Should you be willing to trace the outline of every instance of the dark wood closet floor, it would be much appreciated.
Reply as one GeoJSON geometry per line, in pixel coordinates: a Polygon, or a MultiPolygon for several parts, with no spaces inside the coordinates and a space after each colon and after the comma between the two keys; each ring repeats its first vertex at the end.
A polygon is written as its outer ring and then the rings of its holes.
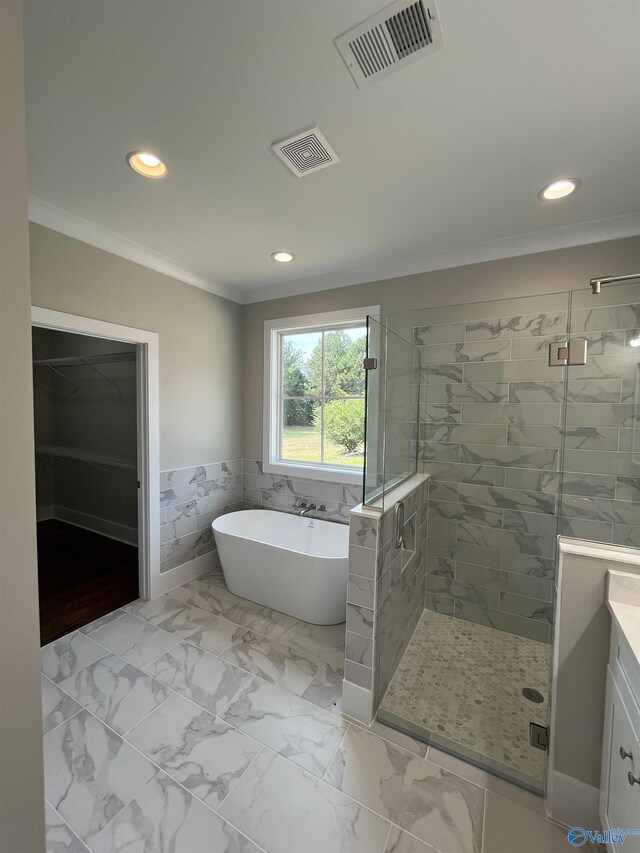
{"type": "Polygon", "coordinates": [[[37,524],[41,646],[46,644],[134,600],[139,597],[138,548],[57,520],[46,520],[37,524]]]}

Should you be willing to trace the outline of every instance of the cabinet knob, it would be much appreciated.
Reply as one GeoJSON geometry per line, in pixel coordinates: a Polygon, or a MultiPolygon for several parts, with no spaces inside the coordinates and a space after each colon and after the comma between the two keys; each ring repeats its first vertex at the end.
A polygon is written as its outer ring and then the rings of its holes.
{"type": "Polygon", "coordinates": [[[627,777],[629,783],[632,787],[635,783],[636,784],[640,785],[640,777],[634,777],[632,772],[630,770],[627,777]]]}
{"type": "Polygon", "coordinates": [[[633,756],[631,752],[628,752],[621,746],[619,750],[620,756],[623,760],[627,758],[633,760],[633,756]]]}

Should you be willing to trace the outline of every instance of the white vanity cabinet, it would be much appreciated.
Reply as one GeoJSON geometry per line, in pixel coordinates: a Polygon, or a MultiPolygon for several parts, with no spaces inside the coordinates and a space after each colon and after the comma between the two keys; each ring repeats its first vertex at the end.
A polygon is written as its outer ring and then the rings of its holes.
{"type": "MultiPolygon", "coordinates": [[[[603,758],[600,791],[600,814],[603,829],[640,829],[640,665],[624,634],[614,618],[612,628],[610,655],[607,676],[607,684],[603,746],[603,758]]],[[[626,836],[622,849],[627,853],[640,853],[640,835],[626,836]]]]}

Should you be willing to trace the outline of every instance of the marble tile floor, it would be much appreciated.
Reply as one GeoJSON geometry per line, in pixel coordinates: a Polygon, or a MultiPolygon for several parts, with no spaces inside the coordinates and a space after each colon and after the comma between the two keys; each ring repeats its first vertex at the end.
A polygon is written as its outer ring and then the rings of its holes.
{"type": "Polygon", "coordinates": [[[546,754],[529,744],[529,722],[547,725],[550,660],[550,645],[426,610],[421,618],[380,706],[379,715],[382,720],[511,777],[537,790],[543,790],[546,754]],[[523,687],[532,687],[544,696],[544,702],[537,704],[525,699],[522,694],[523,687]]]}
{"type": "Polygon", "coordinates": [[[564,830],[546,821],[541,798],[377,722],[366,728],[340,715],[342,626],[324,628],[305,624],[232,596],[219,576],[208,575],[152,602],[136,602],[42,649],[47,852],[54,853],[300,853],[542,853],[568,849],[564,830]],[[232,611],[241,621],[227,619],[232,611]]]}

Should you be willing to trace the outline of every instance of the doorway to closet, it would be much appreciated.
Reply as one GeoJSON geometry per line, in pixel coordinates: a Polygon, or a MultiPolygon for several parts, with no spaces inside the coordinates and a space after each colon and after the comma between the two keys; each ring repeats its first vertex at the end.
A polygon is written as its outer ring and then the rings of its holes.
{"type": "Polygon", "coordinates": [[[138,402],[138,345],[54,329],[34,327],[33,334],[34,420],[36,455],[36,485],[38,558],[41,640],[42,646],[99,618],[136,599],[140,593],[139,527],[138,402]]]}

